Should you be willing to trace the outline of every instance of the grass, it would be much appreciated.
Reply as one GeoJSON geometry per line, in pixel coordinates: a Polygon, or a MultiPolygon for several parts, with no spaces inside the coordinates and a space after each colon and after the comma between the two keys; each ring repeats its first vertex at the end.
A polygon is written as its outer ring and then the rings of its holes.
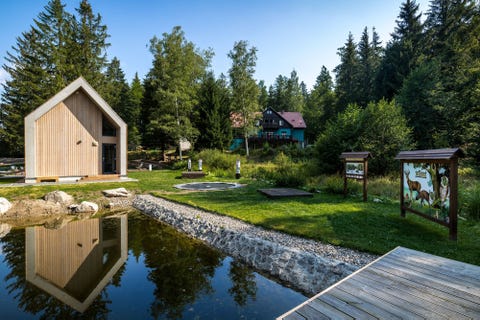
{"type": "MultiPolygon", "coordinates": [[[[149,193],[211,211],[238,218],[250,223],[300,236],[377,254],[383,254],[397,246],[402,246],[469,263],[480,265],[480,223],[471,222],[460,220],[458,228],[458,242],[448,240],[448,229],[442,226],[408,213],[406,218],[401,218],[398,201],[386,201],[382,203],[362,202],[360,194],[345,198],[341,195],[330,194],[323,191],[310,198],[296,198],[273,200],[266,197],[257,192],[257,188],[272,187],[264,182],[247,179],[240,180],[240,183],[247,183],[246,187],[227,191],[195,192],[178,191],[172,185],[199,180],[180,179],[180,171],[163,170],[150,172],[146,171],[128,173],[129,177],[138,179],[138,182],[121,183],[121,186],[139,193],[149,193]]],[[[60,189],[73,195],[77,200],[99,196],[103,189],[119,187],[119,183],[89,184],[14,188],[0,188],[0,195],[8,199],[39,198],[49,191],[60,189]]],[[[211,175],[202,180],[232,181],[232,179],[218,178],[211,175]]]]}

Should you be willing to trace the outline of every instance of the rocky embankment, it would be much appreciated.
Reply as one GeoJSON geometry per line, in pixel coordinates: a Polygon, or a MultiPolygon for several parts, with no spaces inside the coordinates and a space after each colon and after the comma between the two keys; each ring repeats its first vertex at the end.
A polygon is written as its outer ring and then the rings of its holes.
{"type": "Polygon", "coordinates": [[[76,203],[74,198],[70,195],[62,191],[55,191],[48,193],[41,199],[24,199],[11,202],[4,198],[0,198],[0,237],[5,236],[10,230],[12,225],[16,227],[20,227],[35,224],[43,224],[47,227],[52,228],[60,228],[73,219],[87,219],[99,210],[104,208],[115,209],[131,208],[132,201],[134,196],[124,188],[107,190],[102,191],[103,196],[93,201],[84,201],[76,203]]]}
{"type": "Polygon", "coordinates": [[[170,225],[192,237],[199,239],[255,268],[278,278],[296,288],[308,294],[313,294],[317,293],[350,274],[362,266],[374,260],[376,256],[344,248],[312,241],[257,227],[232,218],[211,213],[151,196],[143,195],[135,198],[133,206],[144,213],[170,225]]]}

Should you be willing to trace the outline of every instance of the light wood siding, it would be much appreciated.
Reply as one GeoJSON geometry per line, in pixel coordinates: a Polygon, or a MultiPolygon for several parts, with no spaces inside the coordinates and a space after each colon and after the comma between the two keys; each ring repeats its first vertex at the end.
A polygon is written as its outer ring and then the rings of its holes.
{"type": "Polygon", "coordinates": [[[60,288],[65,288],[73,278],[78,278],[76,274],[80,267],[85,270],[86,263],[89,266],[89,271],[81,273],[82,277],[88,277],[82,281],[75,281],[79,284],[90,285],[92,276],[96,281],[97,274],[102,264],[102,260],[101,240],[100,221],[98,218],[79,222],[71,223],[59,230],[50,230],[43,227],[35,227],[35,250],[38,254],[35,255],[35,273],[43,278],[48,280],[60,288]]]}
{"type": "Polygon", "coordinates": [[[94,176],[102,173],[102,113],[98,107],[82,90],[78,90],[42,116],[36,122],[35,138],[36,142],[36,176],[57,176],[61,177],[76,176],[94,176]]]}

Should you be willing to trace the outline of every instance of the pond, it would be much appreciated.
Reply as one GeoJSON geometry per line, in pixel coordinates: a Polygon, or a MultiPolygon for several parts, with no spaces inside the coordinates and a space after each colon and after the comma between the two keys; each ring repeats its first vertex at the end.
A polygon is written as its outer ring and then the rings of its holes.
{"type": "Polygon", "coordinates": [[[304,295],[264,277],[233,259],[195,240],[191,239],[170,227],[132,210],[127,214],[71,222],[59,229],[48,229],[42,226],[37,226],[13,230],[0,241],[0,280],[0,308],[3,319],[273,319],[307,299],[304,295]]]}

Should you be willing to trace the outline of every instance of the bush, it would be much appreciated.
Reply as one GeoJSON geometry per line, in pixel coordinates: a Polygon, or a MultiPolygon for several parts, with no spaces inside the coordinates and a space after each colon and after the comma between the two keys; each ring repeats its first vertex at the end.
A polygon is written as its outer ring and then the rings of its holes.
{"type": "Polygon", "coordinates": [[[329,193],[336,194],[343,194],[344,190],[344,182],[343,178],[335,175],[330,175],[332,176],[327,176],[323,181],[321,188],[324,190],[329,193]]]}
{"type": "Polygon", "coordinates": [[[263,181],[270,182],[279,187],[301,187],[305,185],[306,179],[303,163],[295,163],[287,156],[281,152],[274,158],[273,163],[267,163],[261,166],[256,165],[255,169],[251,171],[252,177],[263,181]]]}
{"type": "Polygon", "coordinates": [[[397,200],[401,198],[399,193],[400,189],[400,177],[376,177],[378,178],[368,179],[368,194],[383,198],[387,198],[393,200],[397,200]]]}
{"type": "Polygon", "coordinates": [[[219,150],[211,149],[205,149],[197,154],[193,157],[195,161],[202,159],[202,164],[205,169],[212,171],[231,171],[234,175],[235,171],[236,160],[239,159],[243,160],[240,156],[232,154],[225,153],[219,150]]]}
{"type": "Polygon", "coordinates": [[[476,183],[473,187],[466,189],[463,195],[463,215],[469,220],[480,221],[480,183],[476,183]]]}

